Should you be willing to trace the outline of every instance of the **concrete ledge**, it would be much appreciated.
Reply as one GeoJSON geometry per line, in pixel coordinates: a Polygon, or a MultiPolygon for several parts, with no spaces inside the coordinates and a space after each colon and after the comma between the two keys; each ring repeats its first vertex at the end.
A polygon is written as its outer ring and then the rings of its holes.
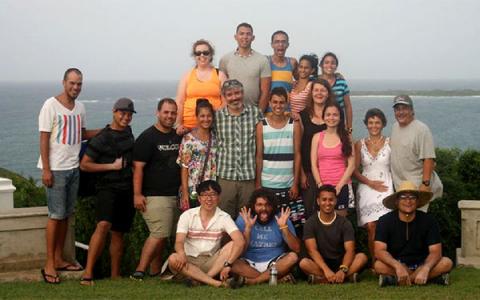
{"type": "MultiPolygon", "coordinates": [[[[0,283],[5,282],[14,282],[18,281],[27,282],[43,281],[43,278],[41,274],[40,268],[36,269],[29,269],[21,271],[10,272],[6,272],[0,273],[0,283]]],[[[77,271],[75,272],[58,272],[60,277],[61,281],[66,280],[80,280],[83,271],[77,271]]]]}
{"type": "Polygon", "coordinates": [[[35,268],[41,268],[45,261],[46,256],[45,231],[47,220],[47,207],[32,207],[30,208],[23,208],[8,210],[0,212],[0,272],[16,271],[35,268]]]}
{"type": "Polygon", "coordinates": [[[480,268],[480,200],[462,200],[458,202],[458,206],[461,210],[461,248],[457,248],[457,263],[462,265],[471,266],[476,268],[480,268]]]}

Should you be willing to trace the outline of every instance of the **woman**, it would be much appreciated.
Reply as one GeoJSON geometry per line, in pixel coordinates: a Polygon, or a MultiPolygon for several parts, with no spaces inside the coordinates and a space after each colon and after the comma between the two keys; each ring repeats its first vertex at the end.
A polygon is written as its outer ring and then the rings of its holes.
{"type": "Polygon", "coordinates": [[[328,52],[321,58],[320,65],[322,73],[320,77],[326,79],[329,83],[332,89],[336,96],[336,99],[342,109],[341,112],[341,118],[346,124],[347,131],[351,134],[352,132],[352,107],[350,97],[350,91],[346,81],[342,75],[336,72],[338,67],[338,59],[336,55],[332,52],[328,52]]]}
{"type": "Polygon", "coordinates": [[[326,126],[322,115],[325,104],[328,102],[334,101],[334,96],[327,81],[322,79],[318,79],[312,82],[311,93],[307,106],[300,114],[302,134],[301,160],[302,164],[301,171],[301,178],[300,182],[302,190],[302,195],[305,206],[306,219],[315,212],[316,186],[311,170],[311,144],[313,135],[326,129],[326,126]]]}
{"type": "Polygon", "coordinates": [[[179,151],[179,156],[176,162],[182,166],[181,168],[180,209],[183,211],[193,207],[198,206],[196,186],[204,180],[216,180],[216,151],[217,151],[215,138],[211,130],[214,116],[214,109],[212,104],[206,99],[198,99],[195,110],[195,114],[198,121],[197,127],[190,132],[184,135],[179,151]]]}
{"type": "Polygon", "coordinates": [[[337,193],[337,203],[335,208],[337,213],[342,216],[346,216],[349,205],[353,200],[353,191],[351,185],[351,176],[355,168],[355,161],[353,148],[350,136],[346,130],[340,116],[341,112],[341,108],[337,102],[334,101],[325,105],[322,116],[327,128],[326,130],[315,134],[312,139],[311,152],[311,159],[312,173],[315,180],[315,184],[319,187],[325,184],[334,185],[337,193]]]}
{"type": "Polygon", "coordinates": [[[197,99],[202,98],[208,99],[215,111],[222,106],[221,93],[221,85],[226,79],[226,75],[221,71],[213,67],[212,62],[214,54],[214,49],[208,41],[201,39],[194,43],[192,49],[192,55],[195,59],[195,67],[185,74],[180,81],[177,90],[176,100],[178,108],[177,121],[177,134],[182,135],[194,128],[196,125],[195,108],[197,99]]]}
{"type": "Polygon", "coordinates": [[[353,174],[359,181],[357,192],[358,205],[357,206],[358,226],[363,226],[367,229],[368,235],[368,244],[372,260],[374,257],[373,246],[375,237],[376,223],[381,216],[390,211],[383,205],[382,200],[393,193],[393,189],[392,178],[390,170],[390,153],[389,138],[382,135],[382,131],[387,123],[384,113],[380,109],[374,108],[367,111],[364,119],[364,123],[368,130],[368,138],[363,138],[355,143],[356,169],[353,174]],[[360,172],[360,165],[362,166],[363,172],[360,172]]]}
{"type": "Polygon", "coordinates": [[[318,58],[313,54],[309,55],[304,55],[300,58],[296,73],[298,79],[293,83],[293,87],[290,93],[290,108],[292,116],[295,120],[298,120],[300,112],[306,108],[309,96],[310,96],[312,81],[311,83],[312,76],[315,80],[318,75],[318,58]]]}

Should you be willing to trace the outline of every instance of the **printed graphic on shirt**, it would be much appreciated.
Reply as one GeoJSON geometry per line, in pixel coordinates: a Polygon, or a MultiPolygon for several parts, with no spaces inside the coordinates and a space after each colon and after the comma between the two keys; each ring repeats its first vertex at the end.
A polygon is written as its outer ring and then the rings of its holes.
{"type": "Polygon", "coordinates": [[[67,115],[57,114],[57,121],[54,126],[54,130],[56,139],[55,139],[58,144],[62,144],[73,145],[81,143],[81,130],[82,126],[81,121],[81,114],[71,115],[67,115]]]}

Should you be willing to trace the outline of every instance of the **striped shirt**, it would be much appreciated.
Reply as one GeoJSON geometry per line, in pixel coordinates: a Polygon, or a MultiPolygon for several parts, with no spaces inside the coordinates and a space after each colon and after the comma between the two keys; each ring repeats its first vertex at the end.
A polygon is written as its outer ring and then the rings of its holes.
{"type": "Polygon", "coordinates": [[[346,81],[345,79],[337,75],[336,74],[336,79],[334,85],[333,83],[332,89],[336,96],[336,99],[339,105],[343,108],[345,107],[344,101],[344,97],[348,95],[349,95],[350,91],[346,81]]]}
{"type": "Polygon", "coordinates": [[[271,90],[276,87],[281,87],[285,88],[287,92],[290,92],[292,88],[293,78],[293,67],[291,63],[291,57],[285,57],[287,62],[285,66],[281,67],[275,65],[273,61],[271,56],[268,56],[269,61],[271,69],[271,90]]]}
{"type": "Polygon", "coordinates": [[[294,177],[294,149],[293,136],[294,132],[293,119],[290,119],[284,127],[279,129],[273,127],[269,125],[266,119],[263,122],[263,166],[261,176],[262,186],[267,188],[282,189],[289,188],[293,185],[294,177]]]}
{"type": "MultiPolygon", "coordinates": [[[[64,107],[56,98],[52,97],[44,102],[38,118],[39,132],[46,132],[50,133],[49,148],[49,161],[51,170],[70,170],[79,166],[79,153],[81,148],[82,130],[85,126],[85,109],[83,103],[76,101],[74,103],[74,108],[70,110],[64,107]]],[[[40,157],[38,163],[38,168],[44,168],[40,157]]]]}
{"type": "Polygon", "coordinates": [[[222,236],[225,232],[230,235],[233,232],[238,229],[234,222],[231,218],[229,214],[217,207],[214,215],[205,229],[203,226],[200,216],[200,206],[186,211],[180,216],[177,226],[177,233],[183,233],[187,235],[185,240],[184,249],[187,256],[197,257],[201,255],[211,256],[220,249],[222,236]]]}
{"type": "MultiPolygon", "coordinates": [[[[289,96],[290,102],[290,107],[292,112],[300,113],[302,111],[306,108],[309,97],[312,84],[311,80],[305,87],[305,89],[297,93],[292,89],[289,96]]],[[[294,82],[294,88],[297,83],[298,82],[294,82]]]]}
{"type": "Polygon", "coordinates": [[[251,180],[255,179],[255,160],[256,142],[255,138],[256,132],[256,124],[264,118],[257,106],[245,105],[243,110],[240,115],[236,116],[232,115],[228,112],[228,106],[217,111],[215,115],[216,121],[215,126],[217,141],[217,177],[228,180],[251,180]]]}

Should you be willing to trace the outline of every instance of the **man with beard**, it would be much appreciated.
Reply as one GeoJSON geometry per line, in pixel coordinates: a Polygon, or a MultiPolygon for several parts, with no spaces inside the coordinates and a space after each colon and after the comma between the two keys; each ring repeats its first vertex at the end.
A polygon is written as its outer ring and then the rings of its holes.
{"type": "Polygon", "coordinates": [[[274,194],[266,189],[262,188],[255,191],[251,196],[247,207],[243,207],[236,222],[245,239],[245,251],[242,258],[234,263],[231,271],[245,278],[245,284],[252,285],[262,283],[269,280],[270,270],[273,264],[275,264],[281,282],[294,282],[294,278],[289,272],[298,260],[297,254],[300,250],[300,241],[296,236],[294,227],[292,223],[289,219],[290,213],[290,208],[282,209],[280,214],[276,214],[277,208],[274,194]]]}
{"type": "Polygon", "coordinates": [[[364,253],[355,253],[355,240],[353,227],[349,220],[345,217],[336,214],[335,207],[337,199],[335,186],[329,185],[322,185],[317,192],[317,203],[318,213],[311,216],[307,221],[304,227],[304,237],[305,245],[309,258],[302,259],[299,264],[302,271],[309,275],[308,281],[312,284],[319,283],[344,283],[346,278],[353,283],[357,282],[357,276],[359,272],[367,262],[368,258],[364,253]]]}
{"type": "Polygon", "coordinates": [[[235,79],[231,79],[224,82],[221,90],[223,99],[226,103],[225,107],[217,111],[215,115],[215,127],[217,135],[218,154],[217,159],[217,171],[218,181],[223,191],[222,200],[219,205],[221,209],[230,214],[235,220],[241,207],[245,206],[248,198],[255,189],[255,176],[256,166],[255,162],[256,144],[255,132],[257,124],[263,120],[263,116],[258,107],[252,105],[244,104],[244,92],[242,83],[235,79]]]}
{"type": "Polygon", "coordinates": [[[177,114],[177,106],[174,100],[170,98],[165,98],[159,101],[157,108],[157,122],[141,134],[135,142],[133,162],[134,170],[133,178],[134,204],[135,208],[141,212],[149,230],[150,234],[143,247],[139,263],[131,278],[137,280],[142,280],[149,264],[151,263],[150,274],[155,275],[160,273],[162,252],[167,238],[173,234],[173,230],[178,214],[176,199],[180,183],[180,167],[176,163],[181,138],[173,128],[177,114]]]}
{"type": "MultiPolygon", "coordinates": [[[[48,219],[46,227],[46,265],[41,271],[44,281],[51,284],[59,284],[60,280],[57,271],[78,271],[82,269],[78,264],[69,262],[65,259],[63,251],[67,234],[67,230],[69,226],[69,219],[73,221],[75,205],[77,198],[79,183],[79,157],[82,139],[88,139],[94,136],[99,130],[86,130],[85,106],[76,100],[82,90],[83,76],[80,70],[76,68],[70,68],[64,73],[63,82],[63,92],[57,96],[45,100],[39,115],[40,149],[40,157],[37,165],[42,171],[42,182],[46,189],[46,193],[48,209],[48,219]]],[[[74,261],[74,256],[69,258],[74,261]]]]}

